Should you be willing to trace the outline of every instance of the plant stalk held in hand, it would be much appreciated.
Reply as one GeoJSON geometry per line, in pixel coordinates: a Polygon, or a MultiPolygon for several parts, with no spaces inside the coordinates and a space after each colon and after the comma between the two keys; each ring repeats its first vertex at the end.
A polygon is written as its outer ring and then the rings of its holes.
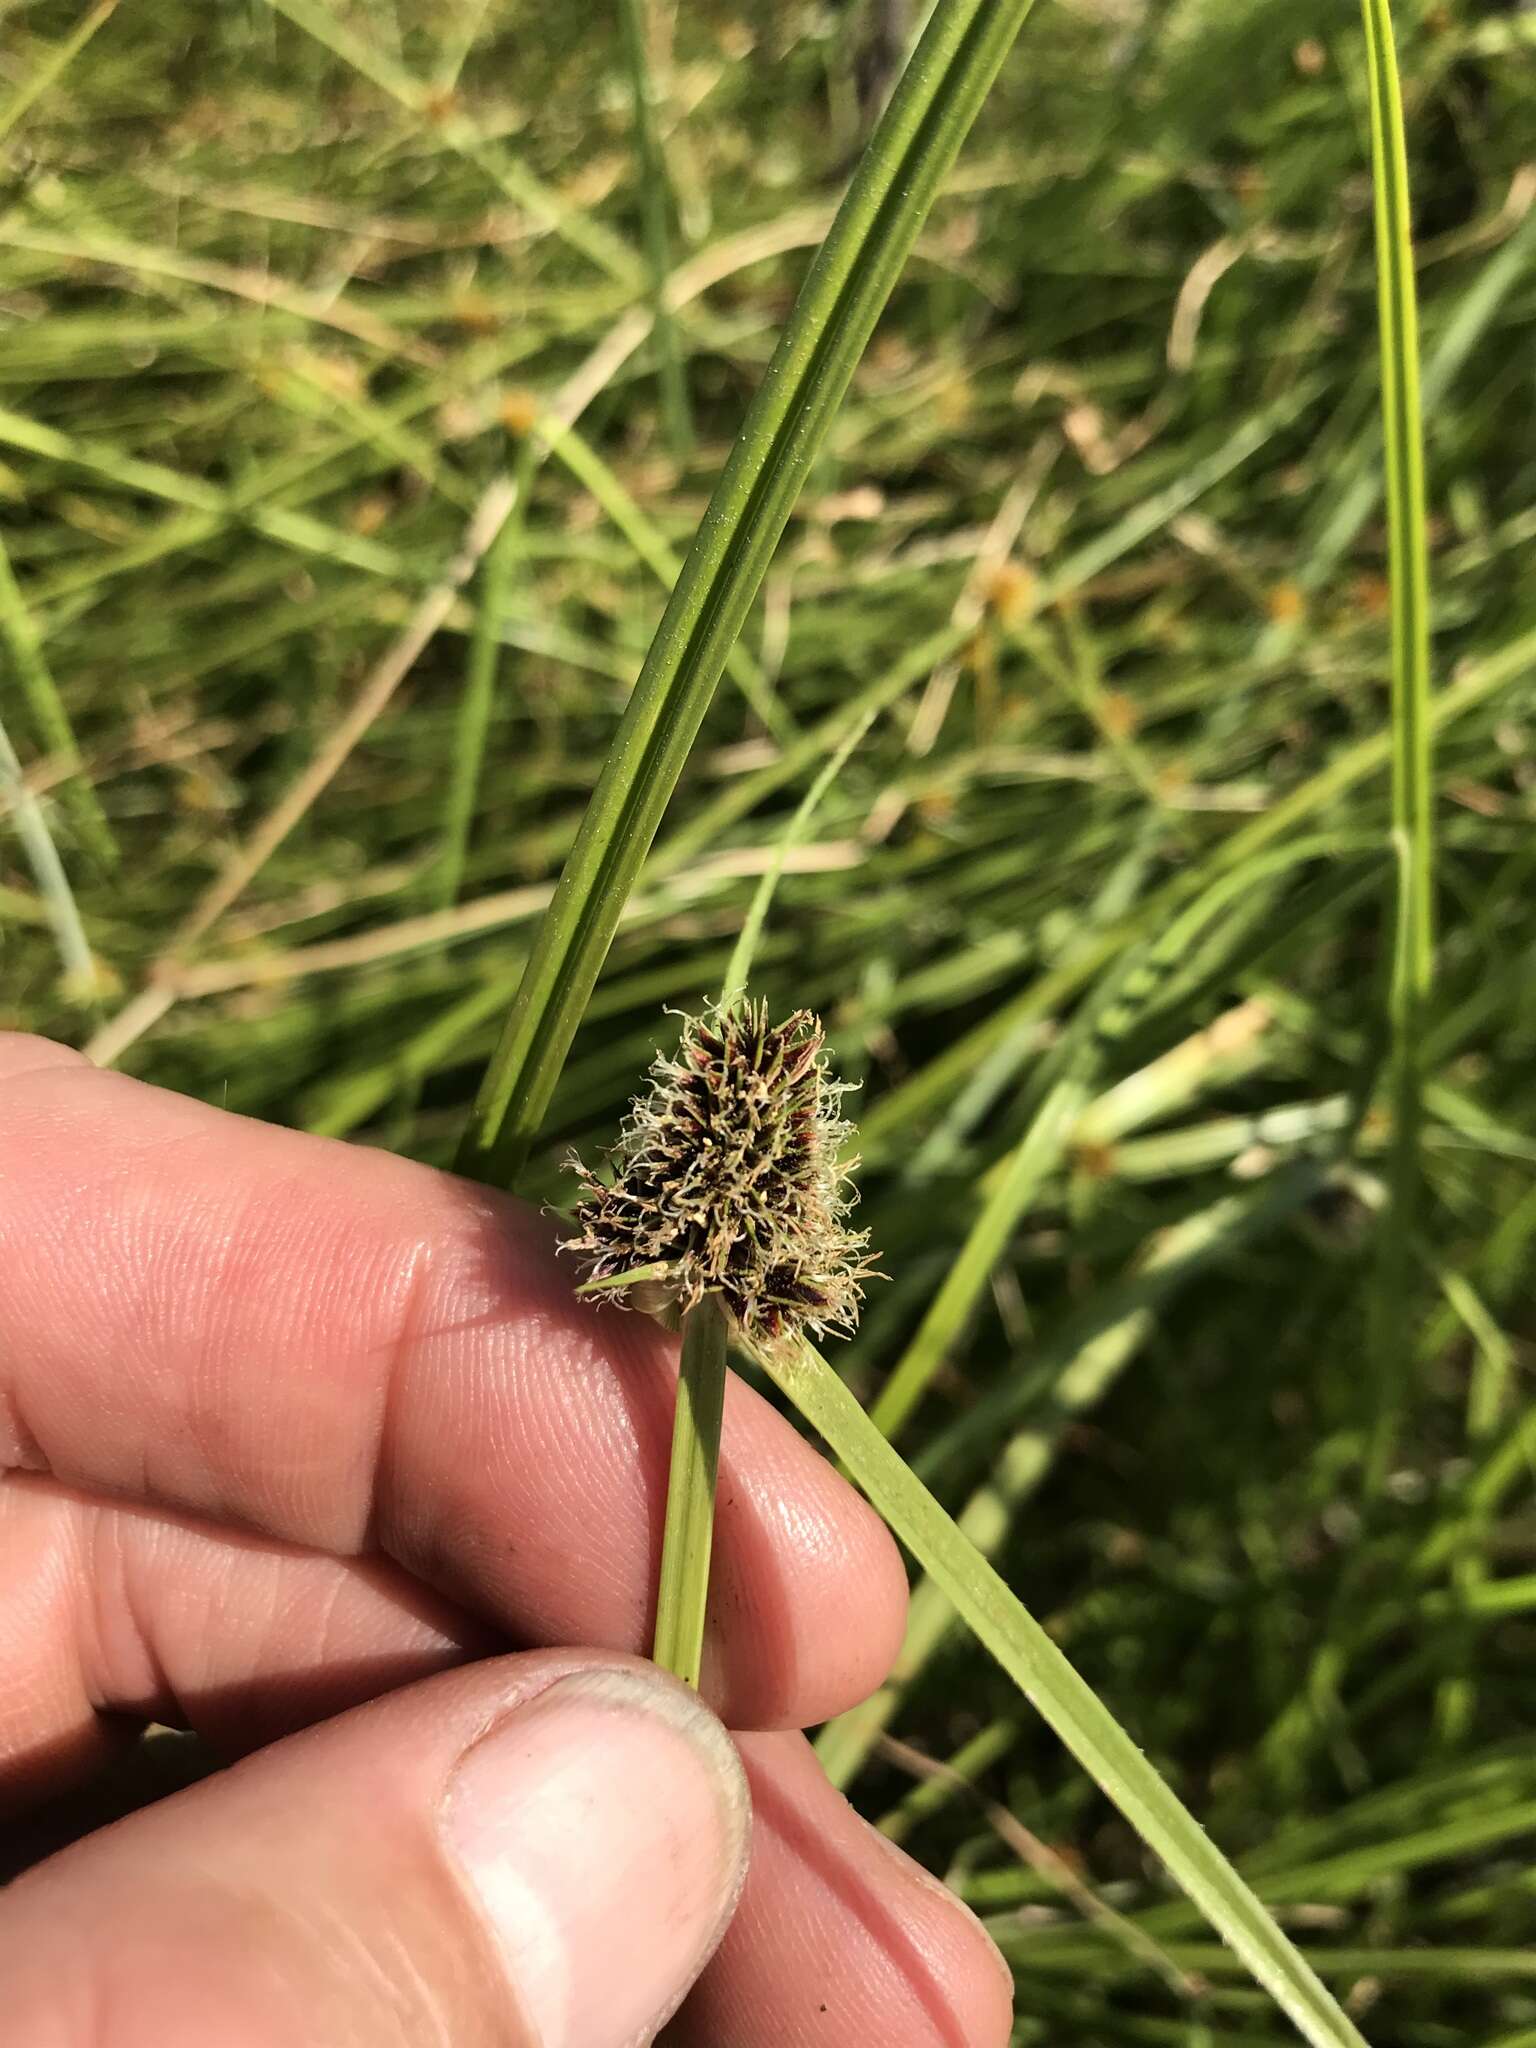
{"type": "Polygon", "coordinates": [[[841,1152],[850,1127],[838,1113],[842,1088],[825,1070],[822,1026],[804,1009],[773,1026],[762,1003],[725,1002],[699,1018],[684,1018],[677,1051],[654,1061],[649,1092],[635,1100],[615,1151],[612,1185],[578,1164],[586,1192],[576,1215],[582,1231],[571,1247],[587,1266],[588,1284],[682,1316],[683,1352],[658,1604],[656,1659],[695,1685],[699,1678],[728,1332],[769,1344],[856,1323],[863,1279],[870,1272],[866,1235],[847,1227],[848,1192],[841,1152]]]}

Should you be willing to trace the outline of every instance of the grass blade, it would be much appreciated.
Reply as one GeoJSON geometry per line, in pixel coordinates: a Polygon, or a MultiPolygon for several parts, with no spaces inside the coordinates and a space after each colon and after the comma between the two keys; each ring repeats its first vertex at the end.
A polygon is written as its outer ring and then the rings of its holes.
{"type": "MultiPolygon", "coordinates": [[[[1229,1198],[1171,1228],[1148,1247],[1144,1260],[1098,1297],[1085,1315],[1049,1340],[1045,1351],[1058,1367],[1046,1396],[1034,1404],[1024,1424],[1015,1427],[1021,1374],[1014,1374],[929,1445],[915,1466],[931,1474],[966,1437],[1003,1446],[991,1459],[991,1471],[957,1516],[959,1530],[986,1557],[997,1553],[1021,1510],[1047,1478],[1069,1425],[1097,1407],[1144,1346],[1156,1326],[1158,1304],[1182,1280],[1211,1265],[1298,1208],[1323,1182],[1322,1172],[1308,1161],[1259,1194],[1229,1198]]],[[[891,1672],[875,1694],[822,1727],[814,1745],[824,1768],[841,1790],[848,1787],[909,1692],[955,1627],[955,1610],[940,1584],[925,1576],[913,1586],[905,1639],[891,1672]]]]}
{"type": "Polygon", "coordinates": [[[62,792],[63,806],[83,846],[104,868],[116,865],[117,847],[94,792],[81,766],[74,733],[56,684],[43,653],[40,637],[15,578],[3,544],[0,540],[0,645],[9,659],[38,742],[52,752],[69,771],[62,792]]]}
{"type": "MultiPolygon", "coordinates": [[[[926,1112],[974,1071],[978,1061],[1029,1019],[1042,1016],[1077,993],[1122,945],[1147,933],[1213,875],[1236,873],[1246,861],[1322,811],[1382,767],[1392,756],[1392,734],[1376,730],[1340,749],[1324,766],[1232,834],[1197,868],[1184,871],[1158,887],[1124,923],[1097,934],[1050,971],[954,1041],[924,1067],[886,1094],[861,1125],[867,1156],[904,1121],[926,1112]]],[[[1428,715],[1430,734],[1451,726],[1528,674],[1536,657],[1536,629],[1526,629],[1492,650],[1463,663],[1456,680],[1431,698],[1428,715]]]]}
{"type": "Polygon", "coordinates": [[[678,340],[677,325],[664,297],[671,266],[668,217],[672,203],[666,162],[657,131],[642,0],[618,0],[625,60],[630,73],[640,205],[655,321],[653,336],[659,359],[663,419],[673,455],[682,459],[693,446],[693,433],[685,371],[678,340]]]}
{"type": "Polygon", "coordinates": [[[438,136],[443,146],[473,165],[512,202],[527,211],[603,271],[623,283],[637,279],[637,268],[628,249],[611,231],[564,201],[516,158],[486,143],[453,108],[438,109],[435,89],[414,78],[389,59],[380,39],[356,33],[318,0],[267,0],[267,4],[333,53],[438,136]]]}
{"type": "Polygon", "coordinates": [[[540,933],[460,1149],[459,1168],[481,1178],[513,1182],[528,1154],[621,913],[797,495],[923,220],[1030,5],[1030,0],[941,0],[867,149],[793,310],[673,592],[540,933]]]}
{"type": "Polygon", "coordinates": [[[1389,0],[1361,0],[1368,60],[1389,551],[1391,657],[1392,827],[1398,874],[1388,1015],[1393,1126],[1389,1204],[1382,1220],[1373,1315],[1377,1410],[1367,1477],[1371,1490],[1380,1486],[1393,1451],[1402,1364],[1408,1354],[1411,1251],[1420,1186],[1421,1038],[1433,977],[1434,856],[1427,529],[1416,299],[1403,112],[1389,0]]]}
{"type": "Polygon", "coordinates": [[[724,978],[721,1001],[723,1007],[735,1003],[744,996],[756,950],[789,854],[801,843],[821,801],[872,724],[875,713],[867,712],[853,725],[830,756],[804,796],[779,839],[772,863],[761,878],[737,939],[724,978]]]}
{"type": "Polygon", "coordinates": [[[1249,890],[1267,868],[1284,868],[1337,848],[1336,842],[1302,839],[1270,856],[1260,856],[1223,878],[1163,928],[1155,942],[1126,950],[1122,961],[1073,1019],[1053,1058],[1059,1071],[1014,1149],[1002,1163],[956,1257],[921,1322],[872,1405],[872,1420],[888,1438],[904,1426],[943,1364],[994,1269],[1045,1181],[1059,1164],[1086,1103],[1097,1068],[1192,951],[1200,932],[1233,896],[1249,890]]]}
{"type": "Polygon", "coordinates": [[[1049,1092],[1011,1156],[995,1190],[983,1206],[913,1338],[883,1386],[871,1412],[875,1426],[890,1438],[900,1430],[924,1395],[969,1316],[988,1279],[1048,1175],[1058,1165],[1072,1125],[1087,1099],[1087,1087],[1078,1074],[1062,1077],[1049,1092]]]}
{"type": "Polygon", "coordinates": [[[64,868],[49,832],[42,807],[24,781],[21,766],[4,728],[0,723],[0,790],[14,815],[18,836],[33,872],[56,941],[69,992],[82,1002],[96,995],[96,967],[64,868]]]}
{"type": "MultiPolygon", "coordinates": [[[[640,559],[669,593],[676,585],[682,566],[657,528],[625,489],[621,481],[578,431],[549,410],[539,411],[531,430],[557,460],[563,463],[575,480],[588,491],[640,559]]],[[[794,727],[782,710],[762,673],[744,645],[734,646],[726,665],[750,706],[777,740],[786,745],[794,739],[794,727]]]]}
{"type": "Polygon", "coordinates": [[[807,1344],[796,1353],[756,1352],[757,1361],[829,1446],[977,1636],[1205,1915],[1314,2048],[1364,2048],[1363,2038],[1274,1919],[1043,1629],[890,1445],[831,1367],[807,1344]]]}
{"type": "Polygon", "coordinates": [[[667,1498],[653,1655],[655,1662],[697,1688],[699,1679],[712,1547],[715,1496],[727,1355],[727,1331],[723,1313],[714,1295],[708,1294],[685,1318],[667,1498]]]}
{"type": "Polygon", "coordinates": [[[525,446],[515,474],[513,507],[488,547],[481,567],[463,691],[457,713],[439,859],[431,881],[431,907],[445,909],[457,902],[463,878],[502,653],[500,634],[523,534],[523,513],[535,463],[534,451],[525,446]]]}
{"type": "Polygon", "coordinates": [[[52,89],[69,66],[116,10],[117,0],[98,0],[98,4],[84,15],[73,31],[48,52],[31,77],[25,80],[0,109],[0,142],[4,139],[29,110],[52,89]]]}

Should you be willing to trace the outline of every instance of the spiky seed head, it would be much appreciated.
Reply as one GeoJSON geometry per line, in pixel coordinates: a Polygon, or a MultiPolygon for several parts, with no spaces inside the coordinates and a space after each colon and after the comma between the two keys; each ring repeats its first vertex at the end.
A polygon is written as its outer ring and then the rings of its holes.
{"type": "Polygon", "coordinates": [[[683,1019],[676,1053],[656,1057],[648,1091],[634,1100],[611,1158],[616,1173],[611,1185],[574,1160],[585,1191],[575,1214],[581,1233],[567,1245],[584,1261],[589,1280],[608,1280],[644,1268],[664,1268],[669,1296],[685,1312],[714,1291],[745,1336],[770,1342],[802,1331],[855,1327],[870,1262],[866,1234],[846,1227],[851,1194],[840,1154],[851,1127],[838,1113],[844,1085],[829,1078],[822,1055],[823,1027],[806,1009],[773,1026],[764,1004],[738,1003],[683,1019]]]}

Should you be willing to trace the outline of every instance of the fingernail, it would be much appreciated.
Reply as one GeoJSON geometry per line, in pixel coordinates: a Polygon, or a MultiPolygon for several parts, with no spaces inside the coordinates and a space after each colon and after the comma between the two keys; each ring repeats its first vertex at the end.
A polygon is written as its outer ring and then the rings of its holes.
{"type": "Polygon", "coordinates": [[[450,1782],[444,1810],[444,1832],[507,1958],[508,1972],[537,2048],[637,2048],[666,2022],[713,1949],[733,1907],[745,1865],[749,1799],[739,1758],[720,1724],[691,1694],[638,1671],[596,1669],[563,1678],[493,1727],[462,1758],[450,1782]]]}

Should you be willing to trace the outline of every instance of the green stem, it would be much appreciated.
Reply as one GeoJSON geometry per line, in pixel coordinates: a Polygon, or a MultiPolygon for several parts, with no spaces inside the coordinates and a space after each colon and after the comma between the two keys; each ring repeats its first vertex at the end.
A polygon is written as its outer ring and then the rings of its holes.
{"type": "Polygon", "coordinates": [[[939,0],[803,286],[674,589],[545,917],[459,1150],[458,1169],[475,1178],[512,1186],[527,1160],[624,907],[790,513],[918,231],[1029,8],[1030,0],[939,0]]]}
{"type": "Polygon", "coordinates": [[[117,0],[98,0],[98,4],[83,17],[74,30],[46,54],[31,77],[25,80],[0,110],[0,142],[25,114],[57,84],[63,73],[115,11],[117,0]]]}
{"type": "Polygon", "coordinates": [[[1392,830],[1399,865],[1388,1007],[1393,1138],[1389,1176],[1390,1199],[1379,1233],[1372,1337],[1377,1405],[1366,1479],[1368,1492],[1379,1492],[1391,1461],[1411,1344],[1412,1242],[1421,1193],[1422,1037],[1433,972],[1433,778],[1427,527],[1416,298],[1404,122],[1389,0],[1361,0],[1368,60],[1391,605],[1392,830]]]}
{"type": "Polygon", "coordinates": [[[537,450],[525,442],[516,468],[517,499],[488,549],[481,570],[463,692],[459,704],[444,813],[442,844],[436,872],[430,879],[433,908],[446,908],[456,904],[463,878],[502,651],[501,632],[509,589],[524,537],[524,509],[537,458],[537,450]]]}
{"type": "Polygon", "coordinates": [[[95,964],[66,873],[50,834],[42,806],[26,784],[19,762],[4,727],[0,722],[0,794],[14,816],[17,832],[32,869],[57,945],[69,991],[76,1001],[89,1002],[97,996],[95,964]]]}
{"type": "MultiPolygon", "coordinates": [[[[1325,1183],[1324,1172],[1311,1161],[1271,1176],[1274,1184],[1260,1193],[1227,1198],[1151,1239],[1144,1258],[1133,1260],[1120,1284],[1103,1291],[1084,1322],[1072,1318],[1030,1365],[1058,1363],[1047,1392],[1032,1403],[1023,1425],[1017,1424],[1018,1391],[1033,1375],[1016,1371],[967,1410],[962,1422],[932,1441],[916,1464],[932,1472],[958,1440],[998,1445],[989,1472],[956,1518],[961,1533],[985,1558],[998,1554],[1024,1508],[1047,1478],[1069,1425],[1099,1405],[1160,1323],[1155,1311],[1166,1289],[1195,1270],[1223,1257],[1293,1212],[1325,1183]]],[[[937,1581],[923,1576],[913,1586],[904,1641],[886,1681],[869,1697],[823,1726],[815,1741],[817,1756],[832,1782],[845,1791],[906,1698],[955,1629],[955,1608],[937,1581]]]]}
{"type": "Polygon", "coordinates": [[[7,655],[38,742],[54,753],[68,773],[60,789],[61,805],[82,844],[101,867],[111,869],[117,862],[117,846],[81,762],[72,726],[43,653],[40,635],[14,576],[4,545],[0,542],[0,646],[7,655]]]}
{"type": "Polygon", "coordinates": [[[655,1662],[697,1688],[699,1680],[709,1580],[721,1420],[726,1371],[727,1329],[724,1314],[714,1296],[708,1294],[684,1319],[653,1653],[655,1662]]]}
{"type": "Polygon", "coordinates": [[[668,218],[671,202],[667,168],[657,129],[647,53],[642,0],[620,0],[621,29],[632,89],[636,154],[640,184],[640,204],[655,322],[653,332],[659,358],[663,417],[672,454],[681,461],[692,450],[693,434],[687,387],[676,322],[665,298],[671,267],[668,218]]]}
{"type": "Polygon", "coordinates": [[[758,944],[789,853],[800,844],[823,797],[873,722],[874,712],[866,712],[855,722],[812,783],[777,842],[771,864],[761,878],[734,947],[722,984],[721,1008],[730,1008],[744,998],[758,944]]]}
{"type": "Polygon", "coordinates": [[[1006,1170],[981,1209],[920,1326],[881,1389],[872,1409],[872,1420],[885,1436],[895,1437],[923,1397],[970,1316],[991,1275],[1047,1177],[1059,1165],[1073,1122],[1087,1099],[1086,1085],[1074,1074],[1055,1083],[1007,1163],[1006,1170]]]}
{"type": "Polygon", "coordinates": [[[830,1366],[807,1344],[798,1350],[756,1351],[757,1361],[844,1464],[869,1499],[949,1598],[957,1612],[1130,1823],[1314,2048],[1366,2048],[1362,2037],[1305,1959],[1048,1635],[889,1444],[830,1366]]]}

